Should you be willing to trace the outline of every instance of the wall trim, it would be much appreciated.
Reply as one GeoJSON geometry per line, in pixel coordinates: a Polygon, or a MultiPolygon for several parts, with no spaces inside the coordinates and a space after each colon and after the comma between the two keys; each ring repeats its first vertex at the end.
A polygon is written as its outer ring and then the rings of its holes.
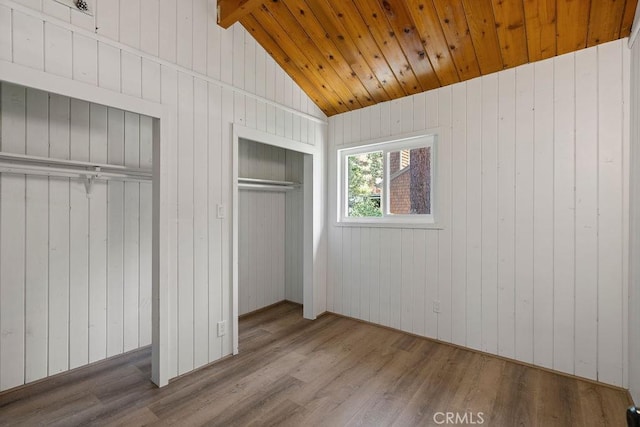
{"type": "Polygon", "coordinates": [[[232,85],[163,59],[106,37],[77,26],[15,2],[11,0],[0,0],[0,5],[2,5],[25,14],[82,35],[86,37],[140,57],[174,69],[181,73],[206,81],[210,83],[264,103],[314,122],[319,123],[324,125],[328,125],[328,120],[295,109],[280,103],[236,87],[232,85]]]}

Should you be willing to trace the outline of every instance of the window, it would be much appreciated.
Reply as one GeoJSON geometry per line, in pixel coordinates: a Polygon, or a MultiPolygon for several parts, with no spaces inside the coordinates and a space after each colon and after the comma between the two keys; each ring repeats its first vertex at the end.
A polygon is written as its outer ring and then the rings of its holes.
{"type": "Polygon", "coordinates": [[[434,223],[434,184],[435,134],[416,137],[338,150],[339,170],[339,203],[340,209],[339,216],[340,222],[349,223],[434,223]]]}

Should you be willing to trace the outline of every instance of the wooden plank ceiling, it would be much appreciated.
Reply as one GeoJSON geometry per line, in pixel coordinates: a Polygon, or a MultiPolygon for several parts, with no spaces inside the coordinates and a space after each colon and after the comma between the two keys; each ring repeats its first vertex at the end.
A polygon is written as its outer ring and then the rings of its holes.
{"type": "Polygon", "coordinates": [[[227,27],[238,19],[241,23],[328,116],[470,79],[504,69],[570,52],[628,36],[638,0],[219,0],[221,25],[227,27]]]}

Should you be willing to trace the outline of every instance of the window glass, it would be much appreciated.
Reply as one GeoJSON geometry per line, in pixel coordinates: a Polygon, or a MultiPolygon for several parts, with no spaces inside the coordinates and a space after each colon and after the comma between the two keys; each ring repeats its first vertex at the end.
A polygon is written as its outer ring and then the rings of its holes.
{"type": "Polygon", "coordinates": [[[338,205],[338,222],[357,224],[393,224],[397,226],[405,224],[435,228],[436,221],[434,212],[438,209],[438,202],[434,200],[435,178],[436,144],[437,134],[416,136],[350,147],[337,150],[339,168],[338,205]]]}
{"type": "Polygon", "coordinates": [[[375,151],[373,152],[363,153],[347,156],[348,181],[347,198],[348,210],[347,215],[350,217],[378,217],[382,216],[381,200],[383,177],[383,155],[382,151],[375,151]]]}
{"type": "Polygon", "coordinates": [[[421,147],[408,150],[393,151],[388,153],[389,173],[388,198],[389,203],[388,210],[390,214],[401,215],[426,215],[431,214],[431,147],[421,147]]]}

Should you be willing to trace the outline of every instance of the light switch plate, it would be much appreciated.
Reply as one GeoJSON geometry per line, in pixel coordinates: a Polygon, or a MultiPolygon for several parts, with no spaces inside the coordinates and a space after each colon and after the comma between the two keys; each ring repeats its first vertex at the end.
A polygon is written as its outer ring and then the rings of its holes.
{"type": "Polygon", "coordinates": [[[220,204],[218,204],[217,207],[217,218],[220,219],[224,219],[226,215],[226,210],[224,205],[220,204]]]}

